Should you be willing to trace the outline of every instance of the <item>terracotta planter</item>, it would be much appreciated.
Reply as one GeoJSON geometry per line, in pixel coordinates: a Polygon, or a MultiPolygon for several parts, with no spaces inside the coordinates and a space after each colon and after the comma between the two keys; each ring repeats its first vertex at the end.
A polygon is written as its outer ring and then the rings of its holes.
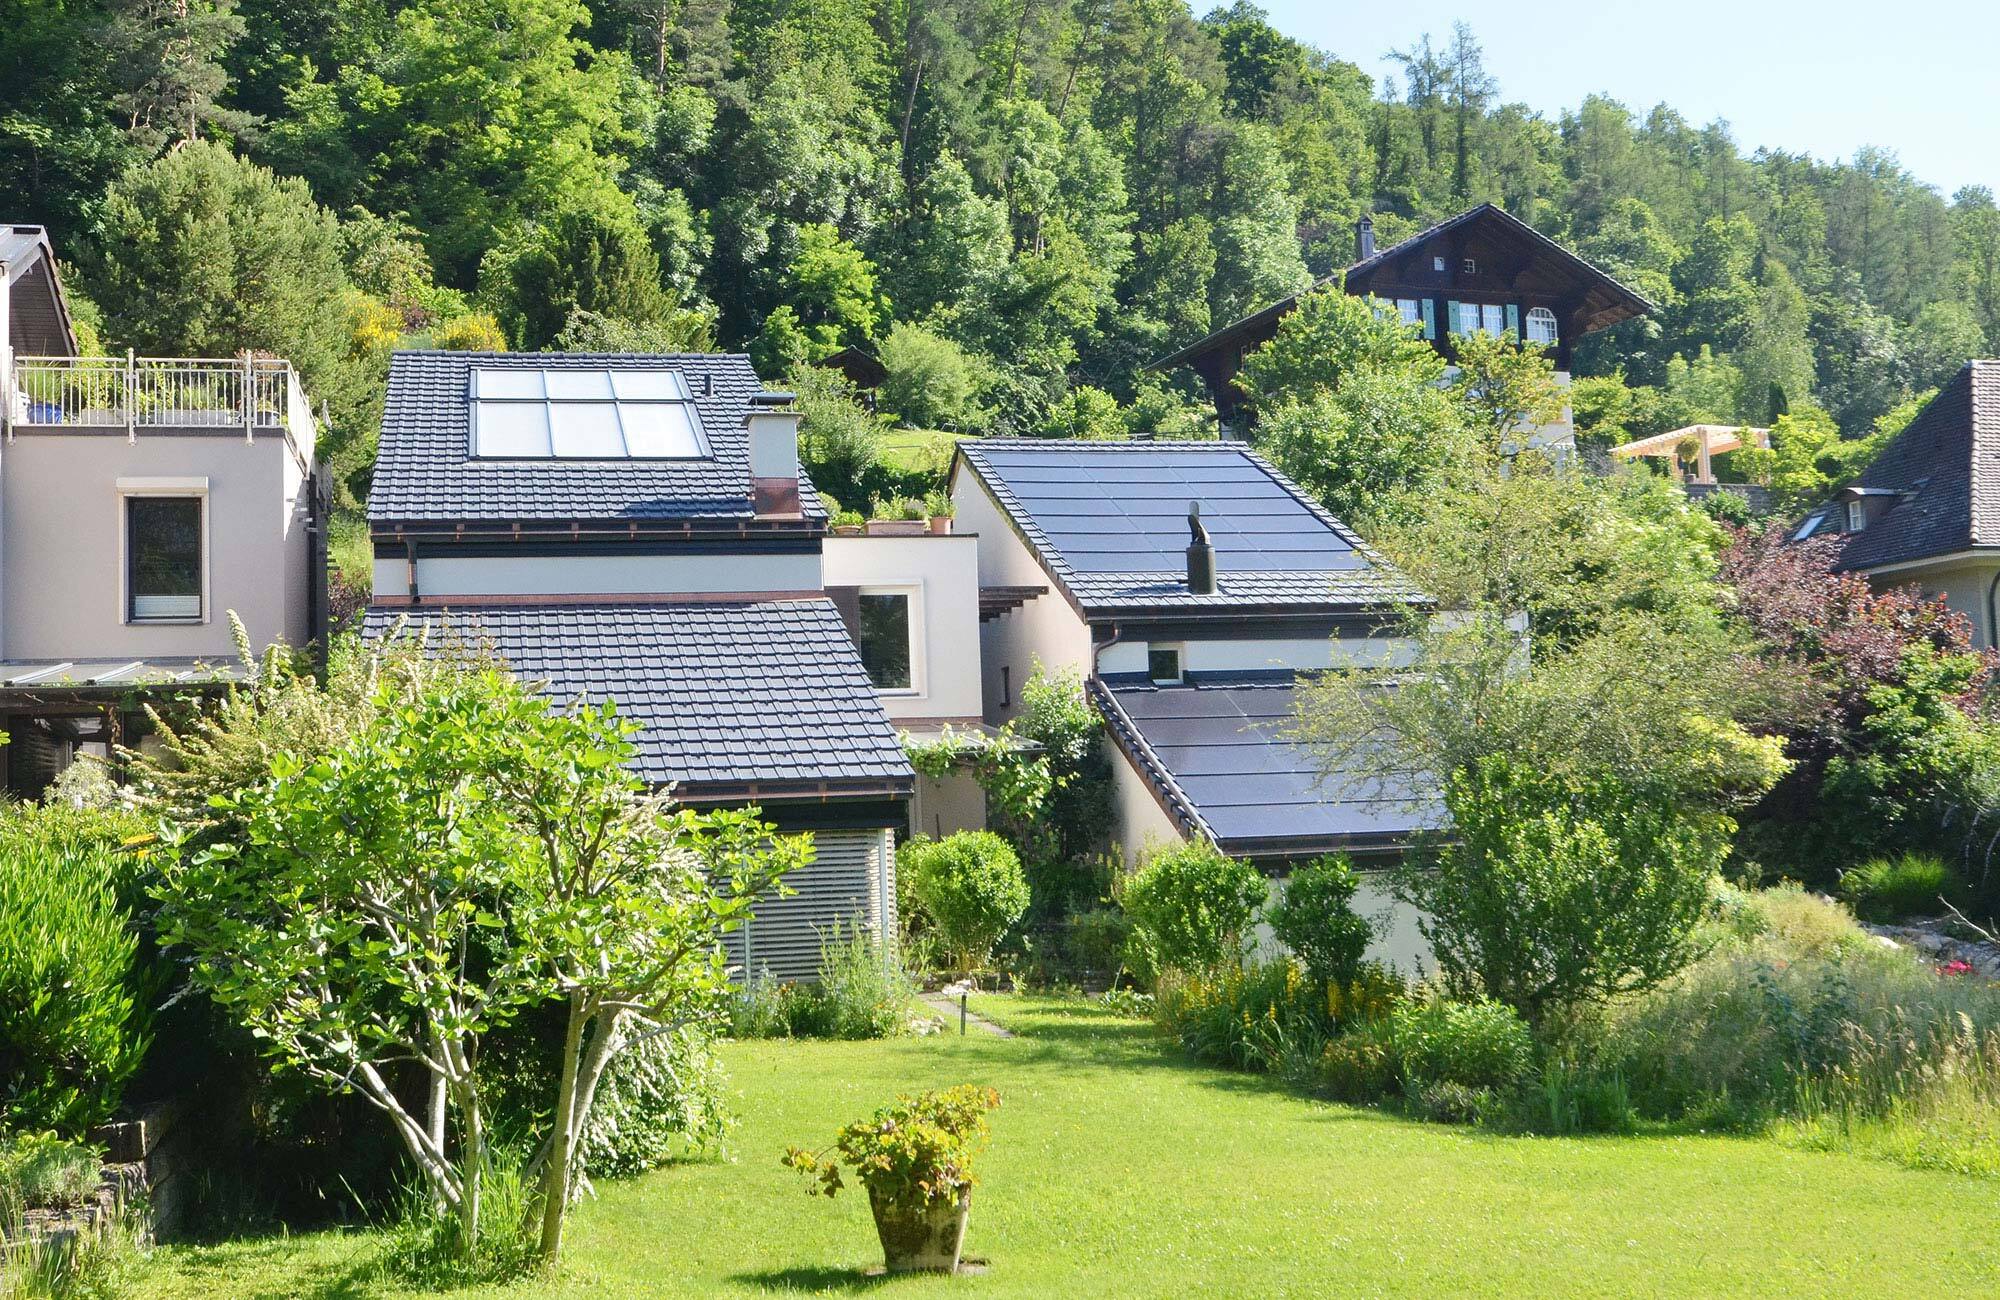
{"type": "Polygon", "coordinates": [[[956,1198],[922,1202],[891,1201],[870,1190],[870,1201],[888,1272],[956,1272],[960,1265],[964,1235],[969,1215],[969,1190],[961,1191],[956,1198]]]}
{"type": "Polygon", "coordinates": [[[934,516],[929,518],[929,530],[931,534],[942,536],[952,534],[952,516],[934,516]]]}

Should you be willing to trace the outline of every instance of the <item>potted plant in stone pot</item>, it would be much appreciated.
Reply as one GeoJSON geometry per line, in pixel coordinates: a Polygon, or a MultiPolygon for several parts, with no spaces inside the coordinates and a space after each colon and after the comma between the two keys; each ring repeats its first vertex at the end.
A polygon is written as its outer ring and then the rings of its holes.
{"type": "Polygon", "coordinates": [[[834,1145],[817,1153],[791,1147],[782,1162],[812,1179],[811,1192],[831,1197],[846,1185],[840,1168],[844,1163],[867,1190],[888,1272],[959,1272],[973,1180],[973,1160],[988,1142],[987,1113],[999,1106],[998,1091],[969,1084],[907,1097],[841,1129],[834,1145]]]}

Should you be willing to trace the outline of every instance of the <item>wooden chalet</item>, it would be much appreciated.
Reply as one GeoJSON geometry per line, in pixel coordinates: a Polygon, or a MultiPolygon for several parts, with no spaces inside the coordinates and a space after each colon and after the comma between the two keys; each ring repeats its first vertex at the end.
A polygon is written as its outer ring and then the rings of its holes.
{"type": "MultiPolygon", "coordinates": [[[[1350,293],[1374,295],[1422,331],[1448,360],[1455,356],[1454,337],[1479,332],[1507,335],[1551,348],[1557,371],[1568,372],[1573,344],[1586,334],[1652,311],[1651,302],[1495,205],[1483,204],[1387,248],[1375,248],[1372,221],[1365,215],[1357,225],[1357,260],[1343,271],[1319,281],[1315,288],[1338,282],[1350,293]]],[[[1154,363],[1154,370],[1187,365],[1203,376],[1224,425],[1242,422],[1242,392],[1234,382],[1246,355],[1274,337],[1279,321],[1296,306],[1296,294],[1251,314],[1154,363]]]]}

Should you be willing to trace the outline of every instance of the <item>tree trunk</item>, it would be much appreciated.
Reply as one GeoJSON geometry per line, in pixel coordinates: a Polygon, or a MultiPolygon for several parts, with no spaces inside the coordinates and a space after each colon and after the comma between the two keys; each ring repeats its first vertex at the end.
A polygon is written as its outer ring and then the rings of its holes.
{"type": "Polygon", "coordinates": [[[576,1107],[580,1052],[588,1008],[583,994],[572,994],[565,1036],[558,1097],[552,1117],[553,1144],[542,1170],[542,1223],[539,1251],[545,1261],[554,1261],[560,1253],[579,1123],[576,1107]]]}
{"type": "Polygon", "coordinates": [[[484,1141],[483,1117],[474,1085],[469,1080],[459,1089],[464,1129],[461,1154],[463,1194],[459,1206],[461,1237],[468,1263],[476,1262],[478,1255],[478,1239],[482,1202],[483,1176],[487,1162],[484,1141]]]}

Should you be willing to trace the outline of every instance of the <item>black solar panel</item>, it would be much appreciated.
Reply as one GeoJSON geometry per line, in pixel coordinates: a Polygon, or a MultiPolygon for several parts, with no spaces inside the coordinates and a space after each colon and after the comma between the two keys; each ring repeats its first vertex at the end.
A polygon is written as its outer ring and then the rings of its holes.
{"type": "Polygon", "coordinates": [[[1289,684],[1204,684],[1198,682],[1170,687],[1112,683],[1112,695],[1225,848],[1233,841],[1296,838],[1312,842],[1338,836],[1404,835],[1431,823],[1435,815],[1434,800],[1413,798],[1413,780],[1387,768],[1350,776],[1323,776],[1313,756],[1287,737],[1294,718],[1295,688],[1289,684]]]}
{"type": "Polygon", "coordinates": [[[1368,569],[1368,563],[1345,539],[1246,456],[1234,450],[1088,451],[990,447],[981,453],[1070,566],[1079,573],[1179,572],[1184,569],[1189,502],[1197,502],[1217,551],[1220,571],[1308,572],[1368,569]]]}

